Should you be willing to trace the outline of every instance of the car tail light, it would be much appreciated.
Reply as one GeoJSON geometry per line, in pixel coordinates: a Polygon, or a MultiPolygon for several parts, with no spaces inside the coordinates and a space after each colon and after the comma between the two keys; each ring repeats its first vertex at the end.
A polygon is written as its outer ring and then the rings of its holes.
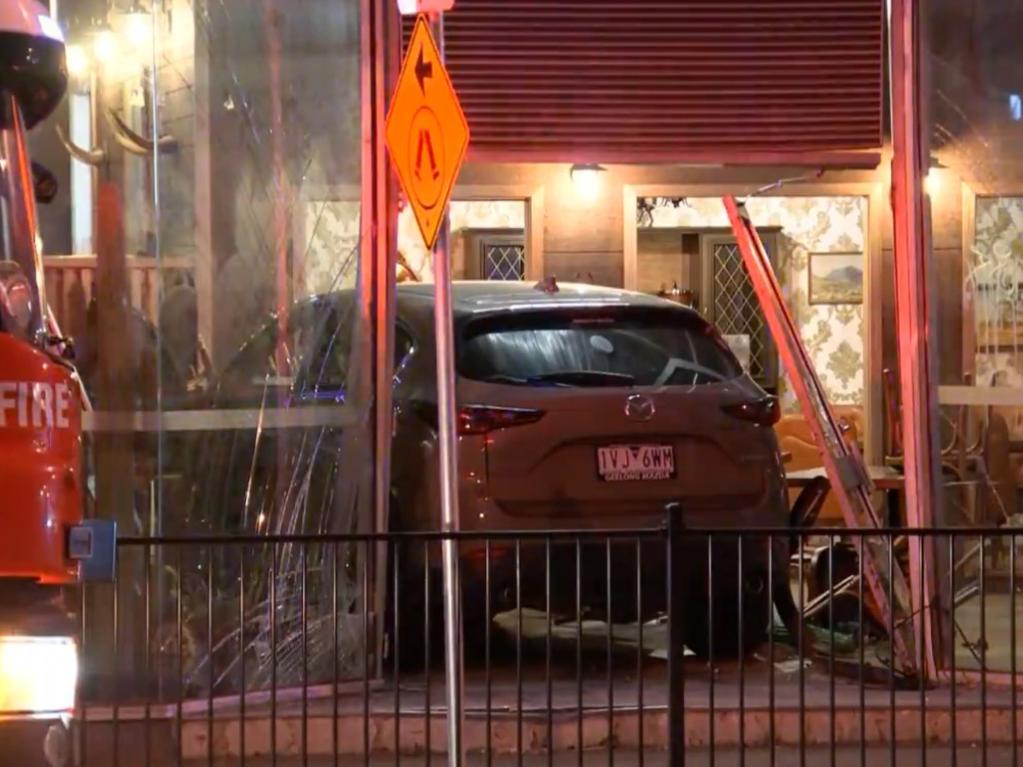
{"type": "Polygon", "coordinates": [[[722,410],[729,416],[765,427],[772,427],[779,421],[781,415],[779,403],[777,397],[768,397],[760,400],[723,406],[722,410]]]}
{"type": "Polygon", "coordinates": [[[480,406],[467,406],[460,409],[458,415],[458,434],[463,435],[474,435],[485,434],[492,431],[534,423],[540,420],[544,414],[542,410],[480,406]]]}

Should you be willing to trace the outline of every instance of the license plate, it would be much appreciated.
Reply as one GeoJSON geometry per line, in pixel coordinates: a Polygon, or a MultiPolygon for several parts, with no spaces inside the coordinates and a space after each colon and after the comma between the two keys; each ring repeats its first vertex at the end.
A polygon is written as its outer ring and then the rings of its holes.
{"type": "Polygon", "coordinates": [[[612,445],[597,448],[598,475],[605,481],[650,481],[670,479],[675,476],[675,463],[673,446],[667,445],[612,445]]]}

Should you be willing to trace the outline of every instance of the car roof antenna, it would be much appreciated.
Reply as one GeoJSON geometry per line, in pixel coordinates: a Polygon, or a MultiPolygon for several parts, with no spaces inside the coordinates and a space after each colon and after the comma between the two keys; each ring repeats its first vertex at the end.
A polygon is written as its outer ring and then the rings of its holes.
{"type": "Polygon", "coordinates": [[[545,278],[538,282],[533,286],[535,290],[539,290],[548,294],[553,294],[558,293],[560,289],[556,281],[556,276],[551,276],[545,278]]]}

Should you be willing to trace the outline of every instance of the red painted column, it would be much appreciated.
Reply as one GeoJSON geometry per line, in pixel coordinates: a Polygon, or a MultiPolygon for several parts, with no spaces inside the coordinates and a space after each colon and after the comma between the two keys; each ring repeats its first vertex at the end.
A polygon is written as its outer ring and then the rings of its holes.
{"type": "MultiPolygon", "coordinates": [[[[935,322],[931,318],[937,304],[931,255],[929,212],[923,196],[923,180],[929,166],[925,102],[926,94],[922,84],[921,0],[891,0],[891,77],[893,154],[892,165],[892,191],[896,317],[906,485],[906,522],[909,527],[930,527],[936,524],[941,495],[938,437],[935,322]]],[[[914,539],[910,547],[910,580],[912,592],[916,646],[923,648],[924,673],[935,674],[937,626],[931,604],[938,592],[933,542],[914,539]]]]}

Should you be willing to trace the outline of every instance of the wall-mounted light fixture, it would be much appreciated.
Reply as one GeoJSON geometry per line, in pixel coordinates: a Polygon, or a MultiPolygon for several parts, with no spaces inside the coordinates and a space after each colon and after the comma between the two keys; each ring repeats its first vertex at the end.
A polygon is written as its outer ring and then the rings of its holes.
{"type": "Polygon", "coordinates": [[[123,26],[125,38],[137,49],[148,49],[152,46],[153,28],[152,13],[144,10],[136,3],[126,12],[122,15],[121,22],[123,26]]]}
{"type": "Polygon", "coordinates": [[[454,5],[454,0],[398,0],[398,4],[399,12],[404,15],[413,15],[419,13],[433,13],[446,11],[452,9],[454,5]]]}
{"type": "Polygon", "coordinates": [[[110,27],[106,25],[97,30],[93,40],[93,55],[98,62],[104,65],[109,65],[115,62],[119,54],[119,43],[116,35],[110,27]]]}
{"type": "Polygon", "coordinates": [[[72,77],[77,78],[83,77],[88,74],[90,64],[88,55],[85,50],[81,45],[74,44],[66,45],[66,61],[69,73],[72,77]]]}
{"type": "Polygon", "coordinates": [[[605,168],[597,164],[573,164],[570,169],[570,175],[577,197],[584,202],[592,202],[599,196],[601,185],[601,174],[607,172],[605,168]]]}
{"type": "Polygon", "coordinates": [[[944,165],[934,157],[931,157],[929,169],[923,180],[923,192],[933,200],[941,191],[943,177],[943,173],[946,169],[944,165]]]}

